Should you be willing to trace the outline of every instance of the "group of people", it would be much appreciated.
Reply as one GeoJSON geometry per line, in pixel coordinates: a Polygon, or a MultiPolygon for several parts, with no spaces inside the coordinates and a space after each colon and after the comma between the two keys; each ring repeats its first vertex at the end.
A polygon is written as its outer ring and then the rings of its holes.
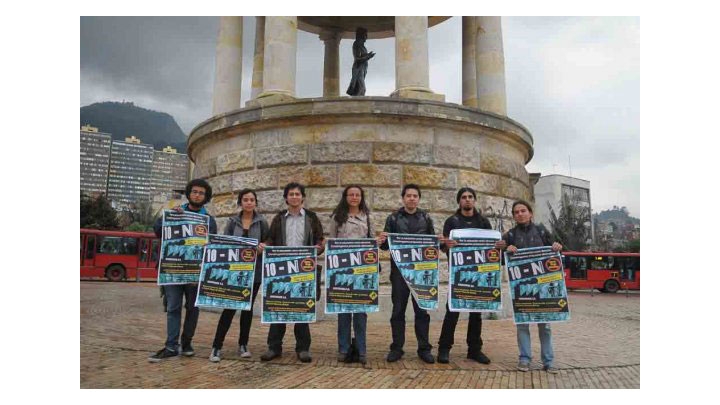
{"type": "MultiPolygon", "coordinates": [[[[305,186],[292,182],[284,187],[283,194],[287,207],[276,215],[271,224],[257,211],[257,194],[251,189],[242,189],[238,197],[239,213],[228,221],[223,234],[253,238],[259,240],[258,253],[266,246],[315,246],[319,255],[324,251],[324,231],[317,214],[305,208],[305,186]]],[[[357,185],[346,186],[333,213],[328,238],[375,238],[382,250],[389,250],[387,236],[391,233],[434,235],[434,225],[430,215],[420,208],[421,188],[414,184],[407,184],[401,189],[402,207],[388,216],[382,232],[375,234],[363,188],[357,185]]],[[[429,339],[430,317],[426,310],[419,307],[396,264],[392,260],[390,273],[392,308],[391,322],[392,341],[385,361],[395,362],[404,356],[405,316],[408,300],[412,300],[415,317],[414,325],[418,358],[427,363],[449,363],[459,312],[452,312],[447,305],[439,340],[436,360],[429,339]]],[[[148,359],[151,363],[178,356],[194,356],[192,341],[199,313],[194,305],[198,284],[165,285],[167,300],[167,338],[164,347],[148,359]],[[180,325],[183,295],[185,299],[186,314],[182,335],[180,325]]],[[[533,224],[532,206],[521,199],[512,205],[512,215],[517,225],[501,237],[494,247],[514,253],[520,248],[549,246],[556,251],[563,249],[543,227],[533,224]]],[[[439,238],[441,250],[447,253],[458,242],[449,238],[451,230],[468,228],[491,229],[490,222],[476,208],[477,194],[471,187],[463,187],[457,193],[458,210],[446,220],[439,238]]],[[[340,313],[337,321],[338,361],[350,361],[353,330],[359,362],[365,364],[367,360],[366,335],[367,313],[340,313]]],[[[209,215],[203,206],[212,199],[212,189],[205,180],[196,179],[187,184],[186,191],[187,203],[174,209],[209,215]]],[[[467,333],[467,358],[486,365],[492,361],[482,352],[482,314],[470,312],[467,333]]],[[[311,362],[311,336],[309,323],[294,323],[295,353],[301,362],[311,362]]],[[[219,363],[224,340],[236,311],[225,308],[219,319],[209,360],[219,363]]],[[[529,324],[516,325],[519,356],[518,371],[529,371],[532,356],[529,324]]],[[[275,323],[270,326],[267,342],[268,350],[260,356],[262,361],[269,361],[281,356],[286,324],[275,323]]],[[[551,328],[548,323],[538,323],[543,369],[554,374],[551,328]]],[[[252,320],[252,309],[240,313],[239,355],[246,358],[252,356],[247,347],[252,320]]],[[[252,305],[261,286],[261,254],[258,254],[253,290],[252,305]]],[[[210,233],[216,233],[217,227],[214,217],[210,216],[210,233]]],[[[160,237],[162,219],[158,219],[154,228],[156,235],[160,237]]],[[[320,298],[320,278],[318,273],[316,297],[320,298]]]]}

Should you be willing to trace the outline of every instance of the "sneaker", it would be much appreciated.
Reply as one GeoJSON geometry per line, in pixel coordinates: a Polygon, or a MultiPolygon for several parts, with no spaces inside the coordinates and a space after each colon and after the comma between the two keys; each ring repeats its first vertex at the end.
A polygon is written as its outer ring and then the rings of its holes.
{"type": "Polygon", "coordinates": [[[170,350],[166,348],[163,348],[148,358],[148,361],[152,363],[156,363],[161,361],[165,359],[177,357],[180,354],[176,351],[170,350]]]}
{"type": "Polygon", "coordinates": [[[418,353],[419,358],[424,362],[430,364],[431,364],[435,363],[435,359],[433,355],[429,351],[427,352],[422,352],[418,353]]]}
{"type": "Polygon", "coordinates": [[[449,354],[450,350],[441,348],[438,350],[438,354],[437,359],[438,363],[446,364],[449,363],[449,354]]]}
{"type": "Polygon", "coordinates": [[[388,354],[386,358],[386,361],[389,362],[395,362],[401,359],[403,355],[403,353],[398,351],[391,350],[388,354]]]}
{"type": "Polygon", "coordinates": [[[221,359],[221,353],[220,349],[213,347],[210,354],[209,359],[212,362],[219,362],[221,359]]]}
{"type": "Polygon", "coordinates": [[[520,361],[517,366],[517,369],[520,371],[525,372],[529,371],[530,366],[529,362],[521,361],[520,361]]]}
{"type": "Polygon", "coordinates": [[[548,366],[546,365],[542,368],[547,372],[552,374],[556,374],[559,373],[559,370],[552,366],[548,366]]]}
{"type": "Polygon", "coordinates": [[[273,359],[281,356],[281,352],[277,352],[271,349],[269,349],[264,353],[260,356],[261,361],[269,361],[273,359]]]}
{"type": "Polygon", "coordinates": [[[312,361],[311,355],[310,355],[309,351],[302,351],[297,353],[297,357],[300,361],[304,363],[308,363],[312,361]]]}
{"type": "Polygon", "coordinates": [[[347,358],[347,354],[345,353],[338,353],[337,356],[337,361],[340,362],[345,362],[347,358]]]}
{"type": "Polygon", "coordinates": [[[368,362],[367,361],[366,354],[360,354],[358,358],[359,363],[360,363],[364,365],[368,362]]]}
{"type": "Polygon", "coordinates": [[[195,353],[193,347],[190,344],[182,346],[181,353],[184,356],[189,357],[194,356],[195,353]]]}
{"type": "Polygon", "coordinates": [[[467,358],[470,359],[474,360],[482,364],[491,364],[491,360],[481,351],[477,353],[468,353],[467,358]]]}
{"type": "Polygon", "coordinates": [[[239,354],[241,358],[249,358],[252,356],[248,349],[246,345],[240,345],[238,351],[239,354]]]}

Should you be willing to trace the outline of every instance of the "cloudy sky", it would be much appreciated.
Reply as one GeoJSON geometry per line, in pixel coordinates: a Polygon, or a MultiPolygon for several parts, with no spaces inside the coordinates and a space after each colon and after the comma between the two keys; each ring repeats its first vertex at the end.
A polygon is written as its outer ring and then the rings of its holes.
{"type": "MultiPolygon", "coordinates": [[[[505,58],[508,116],[528,127],[535,140],[535,156],[527,166],[529,172],[570,175],[591,181],[593,211],[626,205],[632,216],[640,217],[640,45],[639,18],[607,17],[572,18],[568,17],[502,17],[505,58]]],[[[139,106],[171,114],[187,135],[195,125],[210,117],[218,18],[211,17],[82,17],[80,29],[81,106],[101,101],[132,101],[139,106]]],[[[461,17],[455,17],[429,30],[430,86],[436,92],[445,94],[447,102],[461,103],[461,17]]],[[[323,45],[316,35],[298,32],[297,94],[299,98],[322,96],[323,45]]],[[[370,63],[367,79],[367,95],[388,96],[394,89],[394,39],[368,40],[366,47],[378,54],[370,63]]],[[[255,26],[253,17],[244,17],[243,103],[249,98],[255,26]]],[[[352,60],[351,39],[341,42],[340,88],[343,93],[349,82],[352,60]]]]}

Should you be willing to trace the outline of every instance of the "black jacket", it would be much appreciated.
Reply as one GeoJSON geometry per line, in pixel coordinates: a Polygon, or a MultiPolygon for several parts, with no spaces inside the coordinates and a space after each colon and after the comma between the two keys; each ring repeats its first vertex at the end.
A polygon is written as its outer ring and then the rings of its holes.
{"type": "MultiPolygon", "coordinates": [[[[492,229],[491,225],[488,219],[486,218],[476,210],[474,211],[474,215],[470,217],[463,216],[459,208],[456,213],[446,219],[443,229],[443,234],[445,237],[449,237],[450,232],[455,229],[465,229],[469,228],[484,229],[492,229]]],[[[445,244],[441,244],[441,250],[447,254],[448,250],[447,246],[445,244]]]]}
{"type": "MultiPolygon", "coordinates": [[[[418,209],[412,214],[408,214],[403,207],[388,216],[385,223],[384,232],[392,233],[415,234],[421,234],[434,235],[434,227],[432,219],[429,214],[425,211],[418,209]]],[[[389,250],[389,244],[387,240],[379,247],[383,250],[389,250]]],[[[397,269],[393,260],[391,260],[391,267],[397,269]]]]}
{"type": "Polygon", "coordinates": [[[514,245],[519,249],[533,247],[549,246],[553,244],[553,238],[543,225],[536,225],[531,221],[528,225],[517,225],[511,229],[503,236],[503,240],[509,245],[514,245]]]}

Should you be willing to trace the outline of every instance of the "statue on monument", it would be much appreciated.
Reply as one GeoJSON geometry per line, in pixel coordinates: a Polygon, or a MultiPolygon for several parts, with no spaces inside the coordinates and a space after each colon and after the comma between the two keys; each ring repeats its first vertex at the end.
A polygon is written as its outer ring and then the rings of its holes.
{"type": "Polygon", "coordinates": [[[364,45],[367,38],[367,29],[359,26],[356,31],[356,39],[353,44],[353,48],[354,62],[352,68],[352,78],[346,93],[351,96],[364,96],[366,91],[365,82],[365,77],[367,72],[368,60],[375,56],[374,52],[368,52],[364,45]]]}

